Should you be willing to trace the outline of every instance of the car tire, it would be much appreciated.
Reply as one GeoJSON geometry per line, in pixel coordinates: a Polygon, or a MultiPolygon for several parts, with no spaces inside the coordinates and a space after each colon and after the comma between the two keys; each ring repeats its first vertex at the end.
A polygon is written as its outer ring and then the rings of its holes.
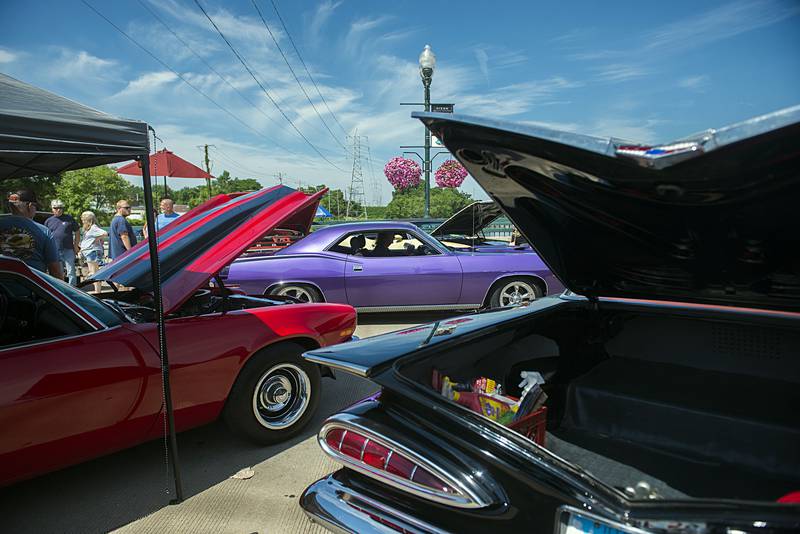
{"type": "Polygon", "coordinates": [[[234,432],[252,441],[264,445],[280,442],[297,435],[313,417],[319,402],[321,380],[319,366],[304,360],[300,356],[306,349],[299,344],[287,342],[260,350],[251,357],[239,374],[226,403],[223,416],[225,421],[234,432]]]}
{"type": "Polygon", "coordinates": [[[494,308],[519,305],[525,302],[531,302],[542,297],[542,292],[537,283],[529,278],[519,277],[515,277],[502,280],[497,283],[491,295],[489,302],[490,307],[494,308]]]}
{"type": "Polygon", "coordinates": [[[278,286],[269,291],[269,295],[286,296],[290,296],[302,302],[323,302],[323,297],[317,289],[311,286],[303,284],[287,284],[278,286]]]}

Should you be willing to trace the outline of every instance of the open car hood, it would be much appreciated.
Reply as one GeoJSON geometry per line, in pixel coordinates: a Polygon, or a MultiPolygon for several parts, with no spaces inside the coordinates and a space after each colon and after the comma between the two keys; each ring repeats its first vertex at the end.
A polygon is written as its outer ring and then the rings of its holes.
{"type": "Polygon", "coordinates": [[[568,289],[591,298],[600,296],[681,301],[797,311],[800,307],[800,227],[797,208],[800,197],[800,105],[724,128],[705,132],[667,145],[648,146],[539,128],[451,114],[413,113],[438,137],[507,214],[568,289]]]}
{"type": "Polygon", "coordinates": [[[439,237],[447,235],[453,235],[476,236],[486,227],[503,213],[499,206],[493,202],[474,202],[456,213],[430,233],[435,237],[439,237]]]}
{"type": "MultiPolygon", "coordinates": [[[[253,243],[276,227],[294,229],[307,233],[315,214],[318,203],[327,190],[308,195],[281,185],[246,194],[218,195],[176,219],[158,233],[163,308],[165,313],[172,313],[212,276],[238,256],[253,243]]],[[[149,249],[147,242],[143,241],[92,277],[91,281],[107,281],[148,292],[152,291],[149,249]]]]}

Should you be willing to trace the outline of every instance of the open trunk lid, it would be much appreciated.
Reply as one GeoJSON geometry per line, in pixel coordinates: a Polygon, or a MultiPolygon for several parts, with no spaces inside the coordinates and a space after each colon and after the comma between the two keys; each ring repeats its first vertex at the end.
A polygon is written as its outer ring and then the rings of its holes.
{"type": "Polygon", "coordinates": [[[464,208],[459,211],[431,232],[431,235],[438,238],[442,236],[451,235],[455,235],[476,236],[497,218],[502,214],[502,210],[493,202],[476,202],[464,208]]]}
{"type": "Polygon", "coordinates": [[[430,113],[414,113],[449,149],[511,219],[561,281],[572,291],[590,297],[602,296],[694,302],[795,311],[800,309],[800,227],[797,222],[796,200],[800,195],[800,106],[664,145],[648,146],[473,117],[430,113]]]}
{"type": "MultiPolygon", "coordinates": [[[[173,312],[211,277],[265,234],[278,226],[296,229],[307,232],[313,220],[317,206],[328,189],[309,195],[281,185],[245,194],[218,195],[178,218],[158,233],[163,305],[165,314],[173,312]]],[[[145,291],[152,291],[148,242],[143,241],[92,277],[92,281],[107,281],[145,291]]]]}

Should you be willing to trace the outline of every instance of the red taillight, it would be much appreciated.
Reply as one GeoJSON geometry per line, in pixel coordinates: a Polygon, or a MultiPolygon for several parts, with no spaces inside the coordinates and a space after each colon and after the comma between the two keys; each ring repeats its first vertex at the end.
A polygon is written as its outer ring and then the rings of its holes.
{"type": "Polygon", "coordinates": [[[341,428],[336,428],[327,433],[325,439],[330,447],[336,450],[340,450],[342,439],[344,435],[345,430],[341,428]]]}
{"type": "Polygon", "coordinates": [[[379,469],[384,469],[390,452],[388,448],[373,441],[369,441],[366,446],[362,460],[365,463],[379,469]]]}
{"type": "Polygon", "coordinates": [[[384,472],[436,491],[442,493],[453,495],[457,493],[455,489],[423,467],[399,452],[353,430],[334,427],[325,434],[324,440],[329,448],[348,457],[358,464],[369,466],[370,471],[384,472]]]}

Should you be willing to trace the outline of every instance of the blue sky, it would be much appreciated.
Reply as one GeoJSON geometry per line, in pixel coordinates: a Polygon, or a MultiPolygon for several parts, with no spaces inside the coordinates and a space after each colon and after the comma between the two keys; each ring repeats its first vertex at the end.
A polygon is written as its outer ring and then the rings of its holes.
{"type": "MultiPolygon", "coordinates": [[[[181,75],[234,115],[225,113],[128,40],[79,0],[5,0],[0,7],[4,30],[0,42],[0,71],[109,113],[148,121],[169,149],[199,164],[201,143],[212,144],[213,173],[226,169],[239,177],[256,177],[265,185],[276,183],[275,173],[283,172],[289,185],[325,184],[347,188],[353,163],[339,143],[348,145],[345,133],[367,135],[373,165],[364,161],[367,201],[389,201],[391,190],[382,173],[383,162],[400,153],[399,145],[423,144],[423,128],[400,103],[423,99],[416,58],[424,45],[430,43],[438,59],[431,92],[433,102],[455,102],[457,112],[645,142],[663,142],[800,103],[800,3],[792,0],[673,1],[668,3],[564,1],[544,6],[542,2],[275,1],[289,34],[285,32],[269,0],[254,0],[324,122],[320,119],[290,72],[250,0],[199,0],[298,130],[329,160],[322,159],[298,134],[249,75],[192,0],[120,0],[112,2],[87,1],[181,75]],[[288,39],[290,34],[326,100],[323,104],[288,39]],[[195,51],[188,50],[145,7],[149,8],[195,51]],[[219,72],[236,91],[209,70],[206,63],[219,72]]],[[[485,198],[470,178],[462,189],[485,198]]],[[[189,182],[174,179],[175,187],[189,182]]]]}

